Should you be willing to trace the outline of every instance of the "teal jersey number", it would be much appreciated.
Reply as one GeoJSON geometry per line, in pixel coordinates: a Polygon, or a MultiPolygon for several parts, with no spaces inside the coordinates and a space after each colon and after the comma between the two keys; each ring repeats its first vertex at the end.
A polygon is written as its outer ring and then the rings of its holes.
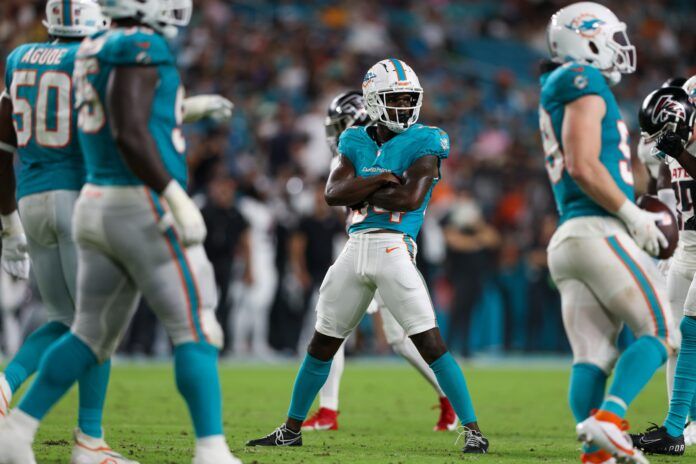
{"type": "Polygon", "coordinates": [[[84,40],[78,52],[74,76],[76,88],[76,106],[78,113],[78,134],[84,153],[87,172],[87,181],[99,185],[142,185],[141,181],[128,168],[117,148],[109,123],[106,102],[107,85],[111,74],[117,66],[154,66],[159,74],[159,80],[150,110],[149,131],[155,141],[163,163],[170,175],[185,187],[187,179],[187,171],[185,155],[186,145],[181,129],[183,117],[183,89],[173,55],[164,37],[147,28],[118,28],[102,32],[84,40]]]}
{"type": "Polygon", "coordinates": [[[598,69],[591,66],[574,63],[568,63],[541,77],[541,100],[539,110],[539,122],[546,167],[551,183],[561,223],[574,217],[593,216],[607,216],[611,215],[584,193],[566,171],[562,141],[560,137],[566,105],[577,99],[587,95],[597,95],[604,99],[606,106],[606,113],[602,121],[600,161],[606,168],[617,185],[629,199],[633,200],[634,195],[630,148],[628,144],[629,131],[621,117],[618,105],[605,79],[598,69]]]}
{"type": "Polygon", "coordinates": [[[79,190],[84,183],[85,169],[76,133],[76,118],[73,109],[74,100],[72,76],[78,43],[36,43],[21,45],[8,56],[5,73],[5,80],[13,108],[13,122],[17,137],[18,155],[21,165],[17,181],[17,197],[21,197],[50,190],[79,190]]]}
{"type": "MultiPolygon", "coordinates": [[[[418,159],[424,156],[435,156],[440,160],[448,157],[450,145],[448,135],[438,128],[416,124],[379,146],[368,134],[366,127],[354,127],[346,130],[339,138],[338,152],[349,159],[353,165],[357,176],[368,177],[387,172],[400,176],[418,159]]],[[[434,187],[439,179],[435,179],[423,202],[417,210],[408,212],[397,212],[389,211],[370,205],[354,213],[349,228],[349,233],[367,230],[383,229],[399,231],[415,239],[419,232],[423,222],[423,218],[434,187]]]]}

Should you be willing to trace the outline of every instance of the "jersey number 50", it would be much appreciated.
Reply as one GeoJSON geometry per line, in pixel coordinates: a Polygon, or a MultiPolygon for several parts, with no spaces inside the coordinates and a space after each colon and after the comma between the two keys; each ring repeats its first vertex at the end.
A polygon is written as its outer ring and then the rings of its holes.
{"type": "Polygon", "coordinates": [[[64,148],[70,143],[72,114],[71,101],[72,82],[70,77],[66,72],[52,71],[43,72],[37,80],[37,70],[14,70],[10,91],[13,108],[14,122],[18,146],[23,147],[27,145],[34,135],[38,145],[51,148],[64,148]],[[34,95],[36,103],[35,109],[27,96],[34,95]],[[25,92],[20,91],[27,88],[25,92]]]}

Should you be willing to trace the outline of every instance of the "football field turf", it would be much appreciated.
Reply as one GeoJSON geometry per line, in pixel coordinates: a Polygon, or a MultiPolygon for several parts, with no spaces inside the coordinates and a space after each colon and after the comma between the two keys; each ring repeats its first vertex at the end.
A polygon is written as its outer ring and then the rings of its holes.
{"type": "MultiPolygon", "coordinates": [[[[481,425],[491,442],[490,455],[464,457],[454,443],[457,434],[431,432],[439,411],[430,408],[437,402],[432,389],[409,367],[402,363],[349,362],[346,366],[341,392],[340,431],[305,433],[303,448],[244,448],[245,440],[270,433],[284,418],[297,365],[292,363],[271,366],[231,364],[222,366],[226,434],[233,452],[247,464],[312,463],[453,463],[465,461],[484,463],[562,463],[579,462],[579,445],[574,441],[573,425],[566,401],[567,373],[563,368],[529,367],[488,367],[464,366],[481,425]]],[[[169,364],[121,365],[113,368],[105,420],[108,440],[112,447],[146,464],[190,464],[193,440],[184,404],[176,392],[169,364]]],[[[75,423],[76,389],[48,415],[35,444],[38,462],[42,464],[67,463],[72,445],[71,432],[75,423]]],[[[634,430],[644,429],[649,421],[662,421],[666,406],[664,376],[661,370],[633,406],[628,418],[634,430]]],[[[651,462],[696,462],[696,449],[688,449],[684,458],[651,458],[651,462]]]]}

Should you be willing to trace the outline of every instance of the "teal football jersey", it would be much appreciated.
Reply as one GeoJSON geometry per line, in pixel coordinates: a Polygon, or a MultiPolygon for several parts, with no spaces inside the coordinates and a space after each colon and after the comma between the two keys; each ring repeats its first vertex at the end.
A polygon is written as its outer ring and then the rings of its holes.
{"type": "Polygon", "coordinates": [[[631,157],[628,142],[628,129],[621,117],[620,110],[605,78],[597,68],[590,66],[571,62],[541,76],[541,92],[539,113],[541,134],[545,155],[546,166],[552,185],[554,195],[561,222],[577,217],[590,216],[607,216],[611,214],[585,194],[567,172],[565,168],[561,134],[565,105],[583,96],[592,94],[600,96],[606,104],[606,113],[602,121],[602,134],[600,160],[624,194],[630,199],[634,200],[633,175],[631,169],[631,157]]]}
{"type": "Polygon", "coordinates": [[[21,164],[17,177],[17,197],[53,190],[80,190],[85,180],[85,170],[77,135],[72,76],[78,42],[62,43],[29,43],[19,46],[6,58],[5,83],[13,105],[13,122],[17,137],[17,152],[21,164]]]}
{"type": "Polygon", "coordinates": [[[185,186],[187,178],[185,151],[186,145],[180,127],[183,117],[183,88],[173,55],[165,38],[147,27],[133,28],[119,28],[101,32],[84,40],[78,51],[74,76],[76,88],[76,105],[78,112],[78,134],[84,155],[87,173],[87,182],[98,185],[113,186],[142,185],[141,181],[130,171],[122,157],[113,138],[106,108],[107,85],[112,71],[118,66],[156,66],[159,74],[159,80],[151,107],[148,128],[158,148],[163,164],[172,177],[185,186]]]}
{"type": "MultiPolygon", "coordinates": [[[[338,152],[349,159],[353,165],[357,176],[368,177],[387,172],[400,176],[419,158],[430,155],[443,159],[449,155],[449,138],[445,132],[435,127],[416,124],[379,146],[367,132],[366,127],[353,127],[344,131],[339,139],[338,152]]],[[[424,216],[432,191],[439,179],[435,179],[420,207],[416,210],[408,212],[392,212],[370,205],[354,213],[349,229],[349,233],[368,230],[385,229],[399,231],[415,239],[422,225],[424,216]]]]}

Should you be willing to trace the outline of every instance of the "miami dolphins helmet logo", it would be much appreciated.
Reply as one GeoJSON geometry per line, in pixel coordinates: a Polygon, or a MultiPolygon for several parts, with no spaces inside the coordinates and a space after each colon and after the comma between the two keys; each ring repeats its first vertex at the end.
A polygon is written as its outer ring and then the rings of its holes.
{"type": "Polygon", "coordinates": [[[596,36],[601,31],[601,26],[605,24],[605,22],[591,14],[583,14],[571,20],[570,24],[565,25],[566,28],[581,35],[582,37],[589,38],[596,36]]]}

